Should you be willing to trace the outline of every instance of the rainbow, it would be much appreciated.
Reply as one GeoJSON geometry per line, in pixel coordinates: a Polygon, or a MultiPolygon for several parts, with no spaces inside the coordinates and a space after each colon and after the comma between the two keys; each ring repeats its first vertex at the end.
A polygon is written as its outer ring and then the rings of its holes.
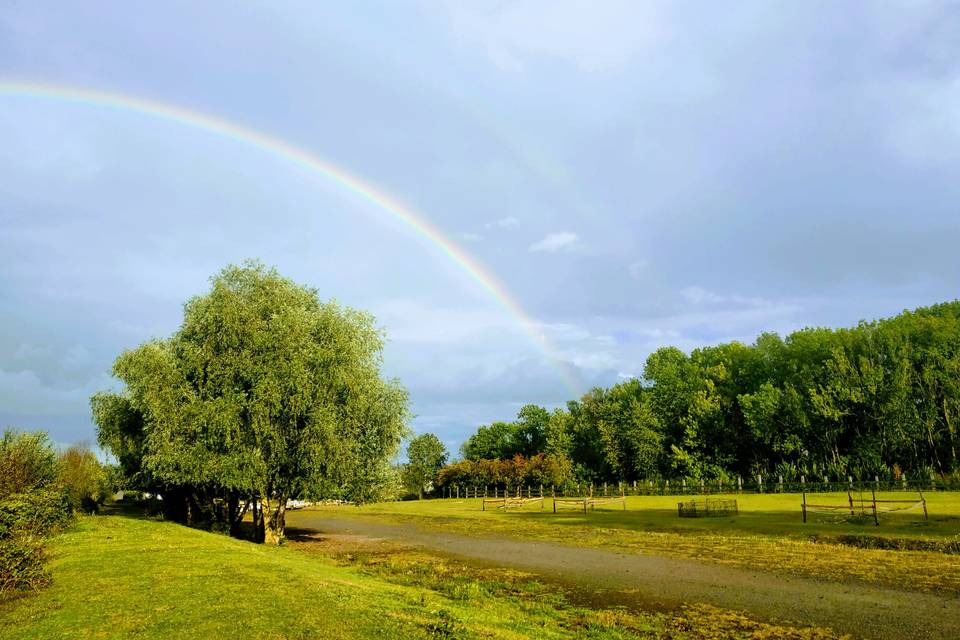
{"type": "Polygon", "coordinates": [[[41,83],[0,81],[0,95],[55,100],[138,113],[202,131],[252,147],[321,176],[341,189],[356,196],[402,223],[429,245],[451,260],[514,318],[551,362],[575,399],[580,397],[579,386],[571,370],[559,357],[537,323],[501,283],[464,250],[421,215],[369,183],[311,152],[283,140],[221,118],[177,106],[128,95],[77,87],[41,83]]]}

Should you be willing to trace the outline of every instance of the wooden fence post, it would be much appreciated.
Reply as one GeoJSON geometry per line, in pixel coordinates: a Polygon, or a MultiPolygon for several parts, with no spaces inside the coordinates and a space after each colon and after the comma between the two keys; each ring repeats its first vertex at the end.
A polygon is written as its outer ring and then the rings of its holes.
{"type": "Polygon", "coordinates": [[[807,510],[806,505],[805,488],[802,493],[803,497],[802,507],[803,519],[803,523],[807,523],[807,510]]]}
{"type": "Polygon", "coordinates": [[[877,511],[877,503],[876,501],[875,490],[872,491],[873,505],[873,512],[876,526],[879,526],[879,523],[877,511]]]}

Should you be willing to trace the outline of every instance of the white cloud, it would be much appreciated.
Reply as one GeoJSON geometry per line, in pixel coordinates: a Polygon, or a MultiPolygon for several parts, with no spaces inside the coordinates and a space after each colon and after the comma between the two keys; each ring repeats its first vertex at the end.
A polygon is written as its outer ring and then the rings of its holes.
{"type": "Polygon", "coordinates": [[[470,232],[462,232],[457,234],[457,238],[463,241],[472,243],[481,241],[483,238],[483,236],[479,234],[470,232]]]}
{"type": "Polygon", "coordinates": [[[530,252],[556,252],[569,249],[575,246],[579,241],[579,236],[571,232],[558,232],[549,234],[544,238],[528,247],[530,252]]]}
{"type": "Polygon", "coordinates": [[[512,228],[518,226],[520,222],[516,217],[508,216],[488,223],[484,226],[488,229],[499,228],[503,229],[512,228]]]}

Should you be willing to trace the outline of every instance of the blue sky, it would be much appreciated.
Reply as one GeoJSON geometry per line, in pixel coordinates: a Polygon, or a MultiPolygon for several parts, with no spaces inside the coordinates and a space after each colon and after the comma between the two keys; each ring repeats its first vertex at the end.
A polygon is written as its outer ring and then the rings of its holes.
{"type": "MultiPolygon", "coordinates": [[[[957,297],[960,227],[960,8],[944,3],[797,3],[463,2],[277,3],[106,3],[5,2],[0,14],[0,80],[32,81],[128,94],[205,112],[290,141],[369,181],[419,212],[494,274],[519,300],[584,388],[640,374],[646,354],[661,345],[696,346],[813,326],[839,326],[957,297]]],[[[176,330],[184,300],[206,288],[207,278],[225,264],[255,256],[344,303],[373,311],[389,336],[384,368],[410,388],[417,431],[434,431],[454,450],[476,425],[510,417],[527,401],[556,406],[571,397],[555,367],[511,315],[441,252],[379,210],[282,160],[232,141],[139,114],[53,100],[0,95],[0,425],[47,429],[58,443],[95,439],[86,401],[94,390],[116,387],[108,369],[120,350],[176,330]]]]}

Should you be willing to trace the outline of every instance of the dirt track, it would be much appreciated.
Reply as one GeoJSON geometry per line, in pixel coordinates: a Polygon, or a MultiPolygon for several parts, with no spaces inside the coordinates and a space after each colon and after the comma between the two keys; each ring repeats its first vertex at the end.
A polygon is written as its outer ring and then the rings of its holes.
{"type": "Polygon", "coordinates": [[[299,512],[291,524],[320,533],[352,534],[394,540],[480,563],[522,569],[594,593],[593,600],[603,600],[605,594],[611,603],[626,604],[647,608],[672,608],[684,602],[705,602],[721,607],[746,611],[759,619],[830,627],[838,631],[865,638],[917,640],[921,638],[960,640],[960,596],[901,591],[859,584],[821,581],[790,577],[682,559],[567,546],[544,542],[453,535],[402,525],[355,519],[336,519],[320,513],[299,512]]]}

